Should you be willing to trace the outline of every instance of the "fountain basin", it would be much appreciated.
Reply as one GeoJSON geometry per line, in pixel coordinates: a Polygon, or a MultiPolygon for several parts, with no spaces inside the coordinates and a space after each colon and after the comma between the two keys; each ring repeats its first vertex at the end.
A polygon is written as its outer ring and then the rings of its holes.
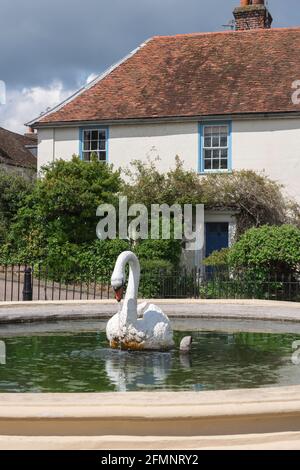
{"type": "MultiPolygon", "coordinates": [[[[0,393],[0,449],[7,449],[89,449],[153,449],[248,448],[291,448],[300,449],[300,385],[271,387],[266,388],[210,391],[166,391],[119,393],[0,393]]],[[[231,335],[237,332],[272,333],[297,336],[300,332],[300,306],[296,304],[248,301],[228,302],[190,302],[186,304],[176,301],[166,303],[158,302],[173,319],[173,328],[179,332],[216,332],[231,335]],[[186,331],[186,320],[190,325],[186,331]]],[[[111,305],[107,313],[107,303],[78,303],[70,305],[60,304],[54,309],[52,304],[36,304],[0,307],[0,334],[6,338],[47,336],[50,328],[54,334],[62,334],[71,329],[74,334],[86,332],[87,322],[69,322],[70,318],[89,318],[88,331],[92,333],[101,325],[105,326],[106,318],[115,312],[115,305],[111,305]]],[[[294,365],[296,374],[300,367],[294,365]]]]}

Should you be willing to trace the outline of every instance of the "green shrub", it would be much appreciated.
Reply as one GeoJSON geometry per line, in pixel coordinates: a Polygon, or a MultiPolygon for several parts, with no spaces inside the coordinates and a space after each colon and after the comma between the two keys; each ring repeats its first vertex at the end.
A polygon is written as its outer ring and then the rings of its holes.
{"type": "Polygon", "coordinates": [[[72,283],[82,281],[88,282],[103,281],[108,282],[114,267],[116,259],[121,252],[129,249],[129,243],[122,240],[107,240],[103,241],[97,240],[93,242],[79,245],[67,243],[62,245],[58,244],[52,239],[48,247],[48,256],[39,264],[43,269],[47,270],[47,276],[52,280],[72,283]]]}
{"type": "Polygon", "coordinates": [[[154,240],[150,239],[148,240],[144,240],[140,242],[135,246],[134,250],[138,257],[144,260],[150,260],[148,261],[157,260],[168,261],[174,266],[178,266],[180,261],[181,251],[181,244],[179,240],[154,240]]]}
{"type": "Polygon", "coordinates": [[[173,265],[168,261],[155,259],[151,260],[145,259],[141,259],[141,278],[139,292],[140,296],[144,298],[158,298],[162,296],[161,293],[163,288],[162,281],[167,275],[172,275],[173,269],[173,265]]]}
{"type": "Polygon", "coordinates": [[[298,294],[294,281],[298,281],[300,262],[300,230],[294,226],[289,225],[273,226],[267,225],[259,228],[253,228],[245,232],[238,241],[229,249],[213,253],[204,261],[205,265],[214,267],[212,274],[200,288],[200,296],[211,298],[258,298],[265,299],[269,298],[296,299],[298,294]]]}
{"type": "Polygon", "coordinates": [[[117,240],[104,240],[106,241],[96,240],[90,244],[86,244],[81,250],[79,255],[78,262],[80,271],[85,275],[88,280],[98,279],[102,277],[110,277],[112,273],[118,256],[122,252],[130,249],[130,245],[128,241],[116,239],[117,240]]]}
{"type": "Polygon", "coordinates": [[[120,172],[113,170],[112,166],[106,165],[94,158],[87,164],[74,155],[72,161],[57,160],[43,169],[43,178],[37,180],[33,189],[18,206],[17,216],[11,226],[5,245],[0,248],[0,260],[8,262],[18,261],[31,263],[48,261],[50,265],[55,265],[56,260],[61,264],[72,264],[73,256],[77,257],[82,245],[93,242],[96,238],[96,228],[98,221],[96,214],[97,207],[103,203],[116,204],[118,192],[121,186],[120,172]],[[70,256],[69,262],[65,259],[70,256]]]}
{"type": "Polygon", "coordinates": [[[228,266],[228,264],[229,248],[225,248],[218,251],[215,251],[211,253],[208,257],[203,260],[203,264],[206,266],[221,267],[219,268],[228,266]]]}
{"type": "Polygon", "coordinates": [[[150,210],[151,204],[160,204],[165,203],[171,205],[175,203],[184,204],[204,204],[207,209],[229,208],[236,213],[237,227],[237,237],[253,226],[258,227],[266,224],[277,225],[289,222],[299,224],[299,205],[293,201],[288,200],[283,194],[281,185],[267,177],[264,173],[259,174],[250,170],[243,170],[226,173],[216,173],[199,176],[195,171],[186,170],[180,158],[176,157],[175,167],[164,175],[158,170],[155,162],[146,162],[136,161],[132,163],[132,169],[129,173],[130,179],[128,183],[124,185],[123,191],[128,197],[130,203],[144,203],[150,210]]]}
{"type": "Polygon", "coordinates": [[[285,273],[298,270],[300,259],[300,230],[294,226],[288,225],[280,226],[265,226],[258,228],[252,228],[245,233],[238,242],[233,245],[229,252],[228,260],[230,265],[234,267],[238,267],[259,268],[274,273],[285,273]]]}
{"type": "Polygon", "coordinates": [[[0,243],[5,241],[10,227],[15,218],[18,211],[23,204],[26,198],[33,190],[33,182],[15,173],[8,172],[4,170],[0,169],[0,243]]]}

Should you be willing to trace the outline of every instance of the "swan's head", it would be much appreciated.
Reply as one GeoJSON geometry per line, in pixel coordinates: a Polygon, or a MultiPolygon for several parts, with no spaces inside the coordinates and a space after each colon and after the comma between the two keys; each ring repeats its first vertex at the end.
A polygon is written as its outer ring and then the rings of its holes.
{"type": "Polygon", "coordinates": [[[115,277],[113,276],[111,280],[111,284],[115,292],[115,297],[118,302],[119,302],[122,300],[125,284],[125,277],[121,276],[115,277]]]}
{"type": "MultiPolygon", "coordinates": [[[[135,288],[138,289],[139,278],[140,272],[140,268],[138,260],[135,254],[129,251],[125,251],[119,255],[117,260],[115,266],[111,279],[111,285],[115,291],[115,297],[118,302],[120,302],[122,298],[123,293],[126,282],[126,273],[125,268],[128,263],[130,266],[130,273],[129,284],[133,282],[134,286],[131,285],[131,288],[135,288]]],[[[131,294],[136,297],[135,293],[131,294]]]]}

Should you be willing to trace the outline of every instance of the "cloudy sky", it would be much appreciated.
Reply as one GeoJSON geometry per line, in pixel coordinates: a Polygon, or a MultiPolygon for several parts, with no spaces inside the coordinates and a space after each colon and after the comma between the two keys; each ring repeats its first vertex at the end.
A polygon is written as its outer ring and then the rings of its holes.
{"type": "MultiPolygon", "coordinates": [[[[0,105],[0,126],[16,131],[24,132],[23,123],[37,116],[42,112],[58,103],[97,74],[102,72],[109,66],[117,61],[149,37],[159,34],[163,35],[199,31],[218,31],[232,19],[232,9],[239,4],[239,0],[64,0],[0,0],[0,79],[6,82],[7,96],[6,105],[0,105]]],[[[300,26],[299,0],[269,0],[269,7],[274,18],[274,27],[300,26]]]]}

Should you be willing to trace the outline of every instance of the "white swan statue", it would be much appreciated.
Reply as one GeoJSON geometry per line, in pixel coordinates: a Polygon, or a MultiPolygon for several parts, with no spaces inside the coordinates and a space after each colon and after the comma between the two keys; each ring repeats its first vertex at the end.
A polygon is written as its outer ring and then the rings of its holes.
{"type": "Polygon", "coordinates": [[[169,350],[174,346],[173,333],[168,317],[156,306],[152,304],[145,308],[148,304],[143,304],[138,307],[137,300],[140,277],[140,265],[138,259],[134,253],[127,251],[120,254],[117,260],[111,279],[111,284],[115,291],[115,296],[119,303],[122,298],[126,278],[125,269],[127,264],[129,264],[129,276],[127,289],[123,304],[118,313],[111,318],[107,324],[106,333],[111,347],[115,349],[119,348],[129,350],[169,350]]]}

